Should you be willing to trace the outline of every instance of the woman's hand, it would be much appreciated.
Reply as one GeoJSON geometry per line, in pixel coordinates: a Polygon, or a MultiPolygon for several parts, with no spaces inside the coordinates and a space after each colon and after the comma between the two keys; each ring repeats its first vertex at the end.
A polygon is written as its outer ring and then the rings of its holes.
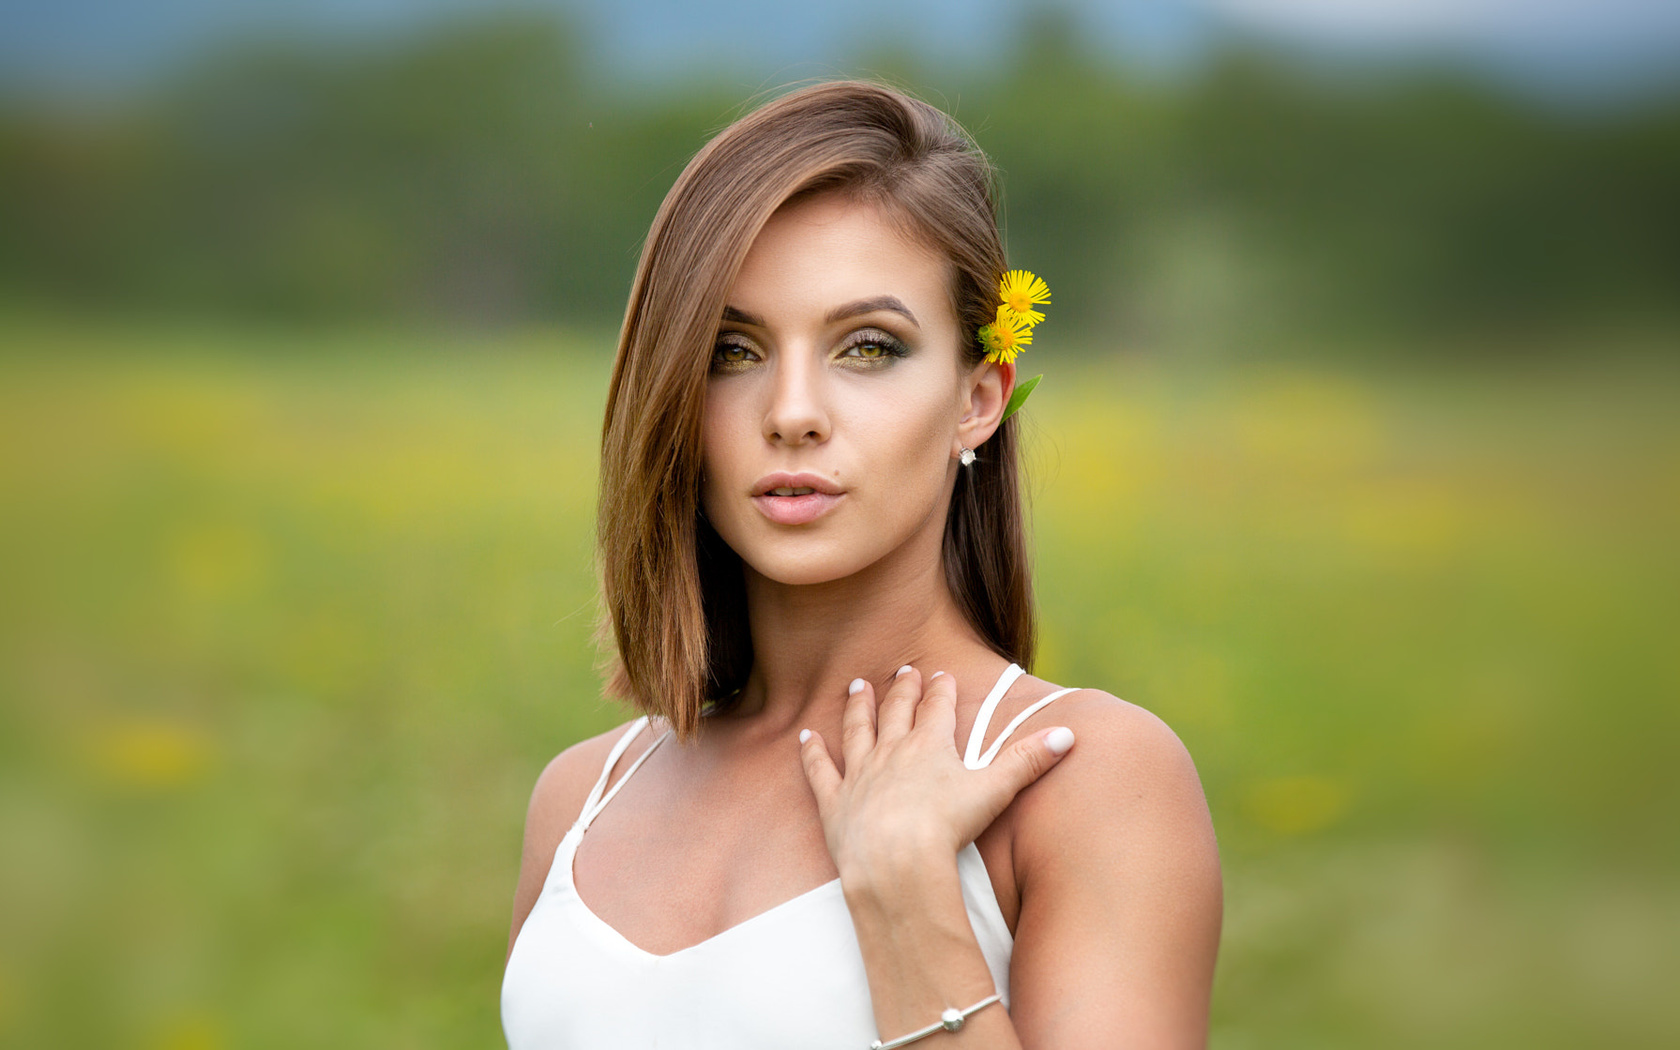
{"type": "Polygon", "coordinates": [[[896,675],[878,706],[872,685],[861,679],[854,680],[842,720],[841,743],[845,772],[839,772],[820,734],[808,730],[801,734],[803,768],[817,802],[827,844],[842,881],[889,879],[921,870],[928,861],[952,857],[996,819],[1020,791],[1054,766],[1073,744],[1073,733],[1064,726],[1046,730],[1007,745],[985,769],[966,768],[954,743],[956,686],[950,674],[936,673],[923,690],[921,674],[907,665],[896,675]]]}

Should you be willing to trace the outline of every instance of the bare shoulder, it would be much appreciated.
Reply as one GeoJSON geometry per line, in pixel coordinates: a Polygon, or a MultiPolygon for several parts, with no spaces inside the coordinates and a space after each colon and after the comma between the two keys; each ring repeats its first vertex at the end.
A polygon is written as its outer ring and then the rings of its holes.
{"type": "MultiPolygon", "coordinates": [[[[568,828],[578,818],[593,786],[600,777],[611,750],[628,729],[630,722],[567,747],[547,763],[537,778],[530,797],[525,822],[520,875],[514,897],[513,920],[509,940],[509,953],[547,878],[553,857],[568,828]]],[[[653,737],[645,733],[648,741],[634,740],[626,757],[632,757],[637,748],[646,747],[653,737]]]]}
{"type": "Polygon", "coordinates": [[[1035,713],[1015,735],[1023,739],[1037,731],[1061,724],[1074,731],[1074,748],[1055,766],[1017,798],[1017,851],[1028,862],[1035,856],[1065,858],[1071,841],[1094,834],[1129,852],[1140,837],[1158,841],[1164,836],[1177,840],[1187,853],[1217,865],[1217,853],[1205,794],[1189,751],[1169,725],[1149,710],[1097,689],[1077,689],[1035,713]]]}
{"type": "Polygon", "coordinates": [[[631,723],[626,722],[605,732],[567,747],[549,761],[539,774],[532,792],[526,823],[526,839],[530,839],[534,830],[551,841],[551,852],[572,822],[578,817],[591,788],[600,776],[611,749],[624,734],[631,723]]]}
{"type": "Polygon", "coordinates": [[[1124,1045],[1205,1045],[1209,999],[1224,905],[1217,845],[1206,799],[1195,765],[1178,735],[1154,713],[1099,690],[1079,689],[1035,713],[1017,736],[1060,725],[1074,731],[1074,748],[1017,797],[1012,852],[1022,902],[1017,937],[1021,966],[1012,970],[1011,985],[1020,989],[1019,1019],[1024,1045],[1078,1045],[1072,1034],[1083,1024],[1117,1025],[1135,1036],[1124,1045]],[[1078,1020],[1055,1004],[1070,1000],[1105,1002],[1078,1020]],[[1078,990],[1091,993],[1089,999],[1068,994],[1078,990]]]}
{"type": "Polygon", "coordinates": [[[1095,791],[1107,805],[1124,807],[1169,793],[1175,796],[1188,792],[1205,808],[1205,800],[1195,765],[1185,745],[1167,723],[1147,709],[1097,689],[1077,689],[1036,713],[1022,728],[1022,733],[1057,725],[1067,726],[1075,733],[1075,748],[1051,771],[1060,775],[1045,777],[1038,785],[1049,789],[1044,794],[1063,797],[1095,791]]]}

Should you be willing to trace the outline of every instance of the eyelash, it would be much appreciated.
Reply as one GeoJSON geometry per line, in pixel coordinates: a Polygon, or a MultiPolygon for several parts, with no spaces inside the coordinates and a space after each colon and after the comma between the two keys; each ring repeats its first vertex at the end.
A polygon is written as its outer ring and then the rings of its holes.
{"type": "Polygon", "coordinates": [[[863,360],[880,360],[906,357],[909,348],[901,341],[883,331],[876,329],[865,329],[851,335],[842,348],[842,352],[865,346],[878,346],[882,352],[877,358],[857,358],[863,360]]]}
{"type": "MultiPolygon", "coordinates": [[[[841,348],[841,356],[854,360],[869,362],[885,361],[907,356],[909,349],[902,341],[879,329],[864,329],[850,335],[841,348]],[[851,355],[846,352],[866,346],[876,346],[882,351],[875,357],[864,357],[860,355],[851,355]]],[[[723,360],[720,355],[727,349],[737,349],[756,354],[756,350],[742,341],[722,337],[714,346],[712,365],[714,371],[738,371],[750,362],[723,360]]]]}

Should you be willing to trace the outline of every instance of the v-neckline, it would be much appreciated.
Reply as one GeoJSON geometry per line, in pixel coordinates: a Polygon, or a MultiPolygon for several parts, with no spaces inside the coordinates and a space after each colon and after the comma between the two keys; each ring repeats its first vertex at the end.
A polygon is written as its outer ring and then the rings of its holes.
{"type": "MultiPolygon", "coordinates": [[[[585,917],[585,921],[599,932],[607,943],[617,945],[639,957],[651,960],[669,960],[695,952],[758,922],[767,917],[791,908],[842,886],[838,876],[771,906],[694,943],[667,953],[656,953],[636,944],[600,916],[583,900],[575,879],[575,855],[589,826],[579,821],[563,837],[557,853],[571,843],[564,860],[565,887],[585,917]]],[[[987,697],[990,702],[998,684],[1008,679],[1010,687],[1015,683],[1008,672],[1016,666],[1012,661],[997,678],[987,697]]],[[[958,854],[972,850],[983,874],[987,869],[975,843],[970,841],[958,854]]],[[[997,909],[988,873],[985,898],[997,909]]],[[[630,777],[633,767],[615,785],[608,798],[630,777]]],[[[591,817],[595,816],[608,799],[603,799],[591,817]]],[[[1003,921],[1000,909],[998,919],[1003,921]]]]}
{"type": "Polygon", "coordinates": [[[608,942],[621,946],[637,956],[654,960],[668,960],[692,953],[731,935],[768,917],[820,896],[826,891],[840,889],[841,881],[838,876],[769,907],[699,941],[668,953],[653,952],[632,941],[595,912],[581,896],[575,880],[575,859],[578,846],[582,838],[582,831],[575,829],[567,835],[573,839],[569,855],[565,859],[566,884],[572,898],[577,903],[587,922],[603,934],[608,942]]]}

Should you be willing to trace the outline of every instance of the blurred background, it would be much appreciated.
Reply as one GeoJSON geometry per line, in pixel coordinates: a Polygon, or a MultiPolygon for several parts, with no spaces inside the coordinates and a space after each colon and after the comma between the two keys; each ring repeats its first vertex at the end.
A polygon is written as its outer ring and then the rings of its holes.
{"type": "Polygon", "coordinates": [[[1045,678],[1107,689],[1165,717],[1196,756],[1221,840],[1228,904],[1213,1014],[1213,1046],[1676,1046],[1680,973],[1680,714],[1680,8],[1654,1],[1103,0],[684,5],[666,0],[114,2],[22,0],[0,10],[0,1015],[4,1047],[454,1047],[499,1045],[498,995],[526,800],[539,769],[560,748],[624,720],[594,676],[591,534],[599,421],[616,330],[640,243],[659,201],[693,150],[755,101],[807,77],[882,76],[950,110],[999,165],[1011,261],[1046,277],[1056,305],[1023,366],[1047,377],[1026,412],[1045,678]]]}

